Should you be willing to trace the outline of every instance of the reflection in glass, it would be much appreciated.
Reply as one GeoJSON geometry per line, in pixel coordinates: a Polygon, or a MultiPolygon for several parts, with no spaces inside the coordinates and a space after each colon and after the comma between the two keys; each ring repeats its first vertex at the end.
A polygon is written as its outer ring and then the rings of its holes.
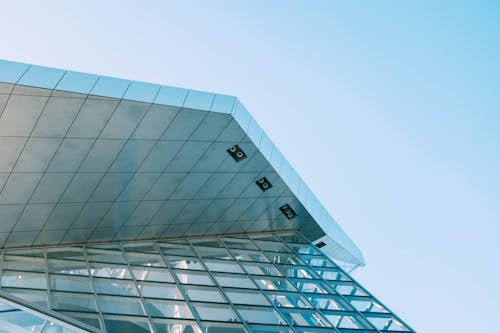
{"type": "Polygon", "coordinates": [[[144,302],[147,311],[150,316],[154,317],[177,318],[192,319],[193,316],[186,303],[179,301],[172,301],[153,299],[145,299],[144,302]]]}
{"type": "Polygon", "coordinates": [[[20,288],[43,289],[47,289],[47,282],[44,274],[38,273],[30,273],[24,272],[3,270],[2,275],[2,287],[16,287],[20,288]]]}
{"type": "Polygon", "coordinates": [[[68,291],[90,293],[91,291],[90,280],[88,277],[65,275],[54,275],[52,274],[49,276],[50,286],[52,290],[63,291],[68,291]]]}
{"type": "Polygon", "coordinates": [[[138,287],[140,290],[143,297],[167,299],[182,300],[183,297],[177,286],[174,284],[146,282],[139,282],[138,287]]]}
{"type": "Polygon", "coordinates": [[[195,309],[199,315],[202,320],[209,320],[229,322],[238,322],[239,320],[235,314],[231,309],[229,305],[212,303],[210,304],[206,303],[192,303],[195,309]]]}

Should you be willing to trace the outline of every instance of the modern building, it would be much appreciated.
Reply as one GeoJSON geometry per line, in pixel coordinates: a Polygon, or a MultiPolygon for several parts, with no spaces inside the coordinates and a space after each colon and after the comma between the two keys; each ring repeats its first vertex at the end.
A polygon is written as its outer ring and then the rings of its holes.
{"type": "Polygon", "coordinates": [[[154,332],[158,333],[279,332],[415,332],[351,277],[348,272],[364,263],[361,251],[333,219],[236,97],[4,61],[0,63],[0,332],[154,332]]]}

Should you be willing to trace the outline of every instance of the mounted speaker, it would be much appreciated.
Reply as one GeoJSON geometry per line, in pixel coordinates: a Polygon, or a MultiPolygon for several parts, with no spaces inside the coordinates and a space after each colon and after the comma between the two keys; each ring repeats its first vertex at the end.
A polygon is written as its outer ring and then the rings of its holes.
{"type": "Polygon", "coordinates": [[[239,162],[244,159],[248,157],[247,156],[244,152],[239,146],[240,145],[234,145],[234,146],[228,149],[227,150],[227,151],[233,159],[237,162],[239,162]]]}
{"type": "Polygon", "coordinates": [[[291,219],[295,217],[297,215],[293,209],[291,208],[289,204],[285,204],[279,208],[282,213],[288,218],[286,219],[291,219]]]}
{"type": "Polygon", "coordinates": [[[255,182],[263,192],[271,188],[272,186],[272,184],[268,181],[266,177],[262,177],[255,182]]]}

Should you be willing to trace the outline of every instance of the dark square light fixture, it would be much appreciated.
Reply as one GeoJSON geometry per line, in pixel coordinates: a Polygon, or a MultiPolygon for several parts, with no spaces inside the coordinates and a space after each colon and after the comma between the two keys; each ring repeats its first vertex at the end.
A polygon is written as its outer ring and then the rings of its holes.
{"type": "Polygon", "coordinates": [[[291,208],[289,204],[285,204],[279,208],[282,213],[288,218],[286,219],[291,219],[295,217],[297,215],[293,209],[291,208]]]}
{"type": "Polygon", "coordinates": [[[240,145],[234,145],[234,146],[228,149],[227,150],[227,151],[236,162],[239,162],[244,159],[248,157],[247,156],[239,146],[240,145]]]}
{"type": "Polygon", "coordinates": [[[272,186],[272,184],[268,181],[266,177],[262,177],[255,182],[259,187],[262,191],[265,191],[271,188],[272,186]]]}

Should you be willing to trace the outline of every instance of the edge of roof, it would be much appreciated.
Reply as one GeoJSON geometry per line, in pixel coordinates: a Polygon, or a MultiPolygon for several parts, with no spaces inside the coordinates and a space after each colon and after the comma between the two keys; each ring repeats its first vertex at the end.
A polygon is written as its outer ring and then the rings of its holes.
{"type": "Polygon", "coordinates": [[[365,261],[361,251],[347,234],[333,218],[287,160],[262,129],[237,97],[226,95],[129,80],[46,67],[4,60],[0,60],[0,82],[84,94],[178,107],[196,109],[213,112],[230,114],[268,161],[306,209],[326,235],[339,246],[348,252],[349,261],[357,265],[364,265],[365,261]]]}

